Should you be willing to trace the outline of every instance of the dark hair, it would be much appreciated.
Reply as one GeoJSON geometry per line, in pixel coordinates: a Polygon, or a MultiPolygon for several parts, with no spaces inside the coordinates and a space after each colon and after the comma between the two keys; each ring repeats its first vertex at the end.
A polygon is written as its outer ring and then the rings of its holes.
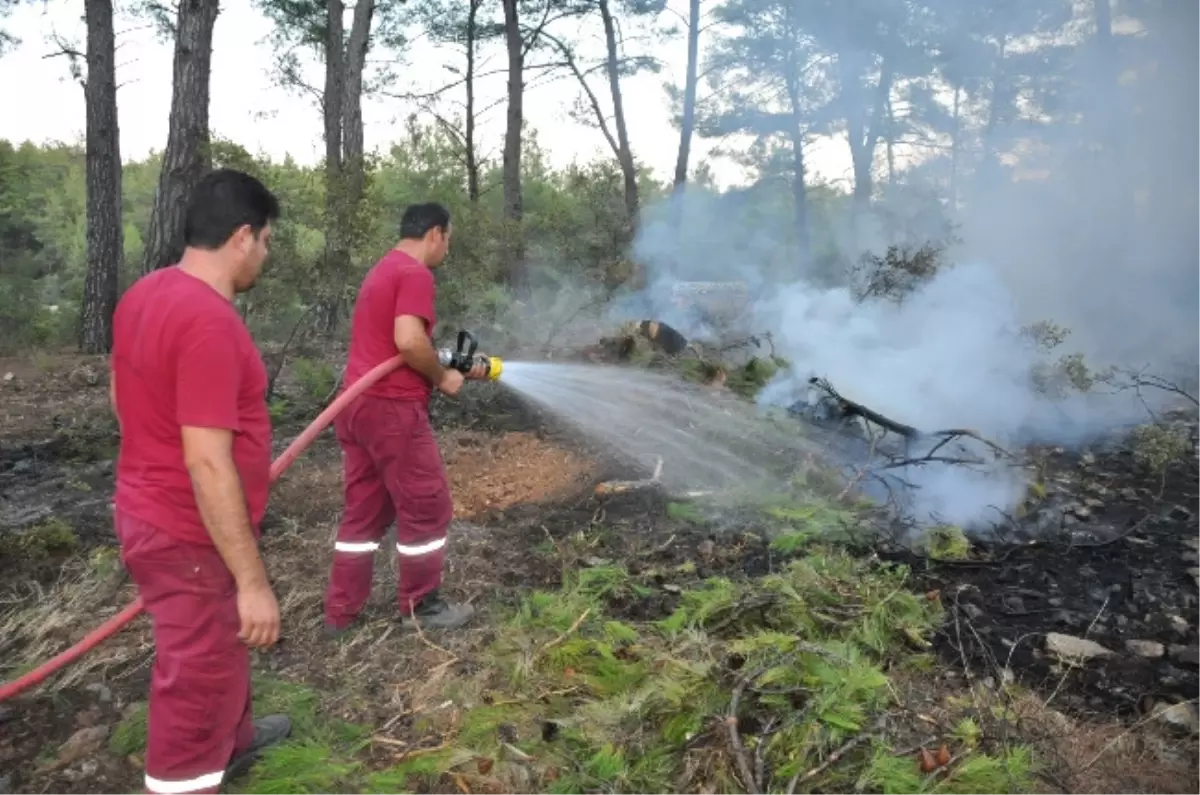
{"type": "Polygon", "coordinates": [[[278,200],[258,179],[246,173],[232,169],[223,168],[208,172],[192,190],[187,208],[184,229],[185,246],[211,250],[222,247],[241,226],[248,225],[256,236],[271,222],[278,218],[280,211],[278,200]]]}
{"type": "Polygon", "coordinates": [[[439,203],[434,202],[410,204],[405,210],[400,223],[400,239],[423,239],[430,230],[437,228],[444,232],[448,229],[451,219],[449,210],[439,203]]]}

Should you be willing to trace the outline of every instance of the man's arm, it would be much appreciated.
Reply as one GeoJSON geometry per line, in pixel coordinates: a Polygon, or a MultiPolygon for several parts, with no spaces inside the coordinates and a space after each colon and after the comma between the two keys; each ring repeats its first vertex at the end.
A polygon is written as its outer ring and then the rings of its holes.
{"type": "Polygon", "coordinates": [[[394,342],[406,365],[418,371],[436,387],[442,384],[446,376],[446,371],[437,360],[437,354],[431,343],[427,330],[434,313],[435,287],[432,273],[426,269],[414,269],[401,275],[395,287],[394,324],[394,342]]]}
{"type": "Polygon", "coordinates": [[[397,349],[403,357],[405,364],[421,373],[435,386],[439,385],[445,377],[445,370],[438,361],[436,351],[426,333],[426,322],[423,318],[412,315],[399,315],[394,321],[394,339],[397,349]]]}
{"type": "Polygon", "coordinates": [[[234,432],[240,429],[238,402],[242,365],[239,352],[222,318],[200,319],[193,324],[179,348],[176,364],[176,418],[180,426],[185,463],[193,484],[196,502],[203,522],[221,556],[237,582],[239,590],[259,588],[267,584],[265,569],[259,556],[240,479],[232,454],[234,432]]]}
{"type": "Polygon", "coordinates": [[[252,529],[240,480],[232,455],[233,431],[222,428],[185,426],[181,430],[185,461],[193,485],[196,501],[202,520],[222,558],[233,575],[239,591],[251,591],[267,587],[269,583],[252,529]]]}
{"type": "Polygon", "coordinates": [[[279,613],[252,528],[240,477],[233,459],[233,439],[241,424],[238,409],[242,359],[227,318],[205,318],[193,324],[178,347],[176,362],[176,419],[180,427],[184,457],[202,522],[237,584],[241,640],[252,646],[268,645],[278,640],[279,613]]]}
{"type": "Polygon", "coordinates": [[[119,416],[117,408],[116,395],[115,372],[115,366],[110,360],[109,390],[110,406],[115,417],[119,420],[119,416]]]}

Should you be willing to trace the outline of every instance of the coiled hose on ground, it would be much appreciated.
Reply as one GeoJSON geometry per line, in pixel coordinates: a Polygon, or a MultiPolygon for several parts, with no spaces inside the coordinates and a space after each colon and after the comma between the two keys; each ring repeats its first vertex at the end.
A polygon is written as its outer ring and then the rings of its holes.
{"type": "MultiPolygon", "coordinates": [[[[67,665],[76,660],[125,627],[142,611],[143,604],[140,597],[88,634],[77,643],[21,677],[0,687],[0,703],[5,701],[40,683],[67,665]]],[[[401,358],[397,356],[375,367],[336,398],[316,418],[283,452],[271,465],[270,480],[273,484],[295,460],[350,402],[372,384],[401,364],[401,358]]]]}

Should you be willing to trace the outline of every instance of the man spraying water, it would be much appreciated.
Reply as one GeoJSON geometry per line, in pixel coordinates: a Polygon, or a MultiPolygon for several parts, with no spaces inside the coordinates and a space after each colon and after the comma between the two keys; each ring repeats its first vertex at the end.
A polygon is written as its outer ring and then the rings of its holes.
{"type": "Polygon", "coordinates": [[[325,599],[326,635],[336,638],[353,624],[370,594],[374,556],[391,522],[397,525],[398,606],[401,616],[437,628],[457,628],[473,616],[473,607],[448,603],[439,596],[447,532],[453,511],[445,470],[429,419],[428,404],[434,386],[445,395],[456,396],[466,379],[487,379],[490,369],[484,358],[477,359],[467,373],[441,363],[430,339],[435,322],[435,284],[431,269],[440,265],[448,252],[451,230],[450,213],[438,203],[409,205],[401,219],[400,242],[367,272],[353,310],[350,345],[344,383],[352,384],[377,365],[399,354],[405,363],[367,389],[335,419],[336,434],[344,455],[344,509],[336,540],[334,560],[325,599]]]}

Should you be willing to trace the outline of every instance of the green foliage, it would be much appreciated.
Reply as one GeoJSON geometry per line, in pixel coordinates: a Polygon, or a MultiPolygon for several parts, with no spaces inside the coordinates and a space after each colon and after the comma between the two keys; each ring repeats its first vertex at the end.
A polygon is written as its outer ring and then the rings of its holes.
{"type": "Polygon", "coordinates": [[[746,364],[729,373],[726,379],[726,384],[730,390],[744,397],[753,398],[771,379],[778,372],[779,366],[769,358],[752,357],[746,364]]]}
{"type": "Polygon", "coordinates": [[[1030,748],[1019,745],[1001,749],[995,754],[971,753],[945,775],[922,773],[910,756],[904,757],[894,756],[884,747],[877,747],[859,783],[877,792],[899,795],[903,793],[1014,793],[1035,791],[1033,777],[1036,771],[1030,748]]]}
{"type": "Polygon", "coordinates": [[[1149,474],[1160,475],[1173,463],[1180,461],[1191,455],[1191,442],[1187,428],[1171,425],[1147,424],[1134,428],[1130,435],[1130,443],[1135,463],[1149,474]]]}
{"type": "Polygon", "coordinates": [[[1056,358],[1049,358],[1050,354],[1064,344],[1070,334],[1069,329],[1049,321],[1040,321],[1021,328],[1021,333],[1044,358],[1036,362],[1031,373],[1031,381],[1035,390],[1051,397],[1062,397],[1072,392],[1086,392],[1094,386],[1099,376],[1088,366],[1082,354],[1076,352],[1060,355],[1056,358]]]}
{"type": "Polygon", "coordinates": [[[114,754],[124,757],[144,750],[147,740],[147,726],[148,706],[147,702],[140,702],[127,709],[122,719],[114,729],[109,741],[109,750],[114,754]]]}
{"type": "Polygon", "coordinates": [[[901,304],[906,297],[930,281],[947,266],[944,247],[927,242],[917,245],[890,245],[882,256],[871,253],[864,254],[855,272],[855,293],[860,300],[879,299],[901,304]]]}
{"type": "Polygon", "coordinates": [[[267,750],[251,770],[246,780],[238,783],[238,791],[250,793],[316,793],[354,791],[360,786],[365,772],[359,754],[369,741],[369,729],[332,718],[322,712],[318,692],[306,686],[267,676],[257,676],[253,684],[254,711],[256,715],[284,713],[292,720],[292,732],[288,740],[267,750]]]}
{"type": "Polygon", "coordinates": [[[927,529],[917,546],[929,557],[938,560],[958,560],[965,559],[969,554],[971,545],[962,530],[956,526],[945,525],[927,529]]]}
{"type": "Polygon", "coordinates": [[[778,522],[771,543],[772,549],[785,554],[794,554],[813,540],[851,544],[858,542],[860,519],[853,511],[822,498],[810,496],[806,499],[790,498],[778,499],[764,507],[765,514],[778,522]]]}
{"type": "Polygon", "coordinates": [[[303,357],[298,357],[292,361],[293,372],[306,398],[314,402],[322,401],[332,392],[337,380],[337,375],[331,365],[326,362],[313,360],[303,357]]]}
{"type": "Polygon", "coordinates": [[[686,503],[669,502],[666,507],[667,516],[670,518],[695,523],[703,522],[703,516],[699,509],[694,505],[686,503]]]}
{"type": "MultiPolygon", "coordinates": [[[[402,791],[402,787],[376,788],[377,775],[367,776],[360,756],[369,735],[365,728],[330,718],[321,711],[318,694],[309,687],[266,676],[256,676],[253,685],[254,713],[259,716],[277,713],[287,714],[292,722],[292,733],[288,740],[267,750],[245,779],[234,783],[240,793],[318,793],[361,790],[365,782],[373,793],[402,791]]],[[[145,751],[147,734],[147,703],[141,702],[130,707],[114,729],[108,744],[110,752],[121,757],[145,751]]]]}
{"type": "MultiPolygon", "coordinates": [[[[438,315],[448,323],[480,329],[503,319],[514,328],[528,327],[529,306],[517,306],[498,284],[504,240],[501,190],[485,191],[474,203],[468,198],[460,143],[441,126],[412,119],[389,151],[367,162],[368,178],[347,292],[349,298],[365,271],[395,243],[403,207],[417,199],[443,201],[452,212],[455,230],[450,256],[438,273],[438,315]]],[[[63,344],[74,338],[86,269],[84,152],[80,146],[17,146],[0,140],[0,352],[63,344]]],[[[535,134],[529,133],[523,143],[524,231],[536,287],[556,296],[582,286],[602,286],[611,268],[626,256],[626,225],[619,169],[609,162],[550,169],[535,134]]],[[[259,339],[285,339],[295,327],[312,328],[317,313],[309,311],[334,289],[323,271],[325,188],[322,167],[303,166],[288,158],[275,162],[252,154],[235,142],[219,138],[212,140],[213,165],[238,167],[262,179],[278,196],[284,211],[273,236],[271,255],[255,290],[238,297],[238,306],[259,339]]],[[[123,198],[126,248],[120,283],[122,290],[139,277],[160,162],[157,156],[124,165],[123,198]]],[[[486,186],[500,183],[499,163],[484,161],[480,180],[486,186]]],[[[661,187],[648,180],[643,187],[643,202],[661,194],[661,187]]]]}
{"type": "MultiPolygon", "coordinates": [[[[770,736],[743,738],[749,743],[763,742],[773,790],[869,725],[891,698],[884,666],[907,656],[913,637],[922,638],[940,621],[940,607],[903,589],[906,570],[863,560],[834,549],[814,545],[810,555],[792,561],[783,571],[753,581],[711,578],[681,592],[673,613],[654,622],[619,619],[612,612],[657,596],[657,589],[642,587],[622,569],[602,566],[570,573],[560,591],[534,591],[524,596],[498,634],[490,653],[496,669],[483,673],[474,686],[487,700],[469,696],[454,745],[461,759],[485,757],[496,760],[491,776],[534,775],[513,780],[526,792],[661,791],[705,786],[698,776],[721,790],[739,786],[727,757],[702,774],[685,764],[683,749],[712,731],[712,742],[725,742],[724,716],[734,683],[744,677],[753,688],[743,698],[742,709],[783,724],[770,736]],[[517,764],[505,744],[532,758],[517,764]]],[[[412,784],[406,777],[388,777],[389,785],[412,784]]],[[[452,756],[439,759],[451,770],[452,756]]]]}
{"type": "Polygon", "coordinates": [[[16,559],[39,560],[72,552],[78,546],[78,538],[72,526],[64,520],[54,517],[22,530],[0,534],[0,557],[8,556],[16,559]]]}

